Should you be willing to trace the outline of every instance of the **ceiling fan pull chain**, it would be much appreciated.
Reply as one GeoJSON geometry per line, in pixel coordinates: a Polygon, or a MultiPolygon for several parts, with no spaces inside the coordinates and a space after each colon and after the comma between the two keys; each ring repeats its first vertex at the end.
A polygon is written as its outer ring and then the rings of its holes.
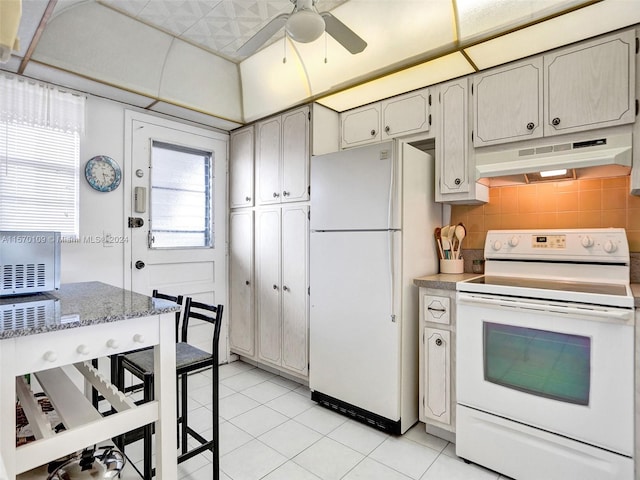
{"type": "Polygon", "coordinates": [[[285,64],[286,64],[287,60],[286,55],[287,57],[287,33],[285,29],[285,32],[283,40],[283,44],[284,50],[282,63],[285,64]]]}
{"type": "Polygon", "coordinates": [[[327,35],[326,30],[324,34],[325,44],[325,54],[324,63],[326,64],[328,63],[327,46],[327,35]]]}

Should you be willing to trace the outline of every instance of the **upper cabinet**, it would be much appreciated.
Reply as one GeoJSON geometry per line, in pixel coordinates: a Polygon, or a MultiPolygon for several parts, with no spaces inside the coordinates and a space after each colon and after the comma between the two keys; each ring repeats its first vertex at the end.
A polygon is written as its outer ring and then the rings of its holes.
{"type": "Polygon", "coordinates": [[[383,101],[346,111],[341,114],[341,145],[343,149],[375,142],[413,133],[426,132],[430,130],[432,119],[430,109],[432,101],[429,88],[426,88],[387,99],[383,101]]]}
{"type": "Polygon", "coordinates": [[[300,201],[305,201],[309,199],[309,160],[310,156],[309,137],[310,107],[306,106],[263,121],[256,124],[256,149],[255,153],[256,167],[256,195],[257,203],[261,205],[300,201]]]}
{"type": "Polygon", "coordinates": [[[635,121],[635,58],[636,48],[635,31],[631,30],[614,35],[608,36],[544,56],[545,79],[544,92],[546,101],[545,120],[545,135],[554,135],[631,123],[635,121]]]}
{"type": "Polygon", "coordinates": [[[473,85],[474,136],[473,141],[475,147],[541,137],[543,136],[542,114],[543,70],[542,58],[533,59],[525,62],[514,64],[474,76],[473,85]]]}
{"type": "Polygon", "coordinates": [[[470,146],[469,113],[469,90],[467,78],[463,78],[441,85],[438,103],[438,119],[439,125],[436,146],[436,201],[450,203],[479,203],[488,201],[488,190],[486,186],[476,183],[475,176],[474,152],[470,146]]]}
{"type": "Polygon", "coordinates": [[[380,141],[381,137],[380,129],[381,119],[380,103],[376,103],[346,111],[341,114],[341,146],[343,149],[380,141]]]}
{"type": "Polygon", "coordinates": [[[635,31],[632,30],[607,36],[525,61],[512,64],[475,75],[473,81],[474,146],[478,147],[632,123],[635,119],[635,31]]]}
{"type": "Polygon", "coordinates": [[[229,163],[229,203],[230,208],[247,207],[253,206],[254,172],[254,129],[252,125],[235,131],[230,134],[229,153],[230,158],[229,163]]]}

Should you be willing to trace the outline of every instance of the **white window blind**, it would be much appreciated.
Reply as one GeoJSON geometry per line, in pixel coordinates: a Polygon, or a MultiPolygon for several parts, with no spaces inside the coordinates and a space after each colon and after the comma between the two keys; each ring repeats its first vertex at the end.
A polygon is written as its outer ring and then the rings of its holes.
{"type": "Polygon", "coordinates": [[[29,82],[17,77],[0,75],[0,230],[38,230],[59,231],[66,237],[74,238],[78,236],[78,195],[79,149],[80,135],[84,127],[84,97],[61,91],[53,87],[29,82]]]}

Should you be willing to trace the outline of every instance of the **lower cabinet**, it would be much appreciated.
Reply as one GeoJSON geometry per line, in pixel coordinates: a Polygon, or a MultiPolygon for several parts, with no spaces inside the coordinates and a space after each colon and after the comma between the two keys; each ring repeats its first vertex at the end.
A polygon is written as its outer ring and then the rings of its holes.
{"type": "Polygon", "coordinates": [[[420,421],[425,422],[427,432],[442,436],[442,432],[448,433],[447,439],[452,440],[452,435],[455,431],[455,407],[456,403],[455,392],[455,291],[424,288],[420,288],[420,330],[421,334],[420,349],[420,364],[419,387],[420,396],[419,413],[420,421]]]}
{"type": "Polygon", "coordinates": [[[229,297],[230,303],[227,315],[229,319],[229,340],[231,352],[253,359],[255,354],[254,278],[253,272],[254,262],[254,234],[253,230],[254,216],[252,209],[234,211],[230,214],[229,227],[230,246],[229,251],[229,297]]]}
{"type": "Polygon", "coordinates": [[[264,363],[300,377],[307,377],[308,373],[308,244],[308,204],[256,209],[256,292],[257,360],[264,363]]]}

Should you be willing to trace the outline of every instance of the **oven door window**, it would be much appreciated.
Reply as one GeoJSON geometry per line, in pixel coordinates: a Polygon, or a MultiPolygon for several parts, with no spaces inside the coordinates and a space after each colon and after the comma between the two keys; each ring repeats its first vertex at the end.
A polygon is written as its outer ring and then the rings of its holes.
{"type": "Polygon", "coordinates": [[[591,339],[587,337],[522,327],[484,322],[484,376],[486,381],[531,394],[575,404],[589,405],[591,343],[591,339]]]}

